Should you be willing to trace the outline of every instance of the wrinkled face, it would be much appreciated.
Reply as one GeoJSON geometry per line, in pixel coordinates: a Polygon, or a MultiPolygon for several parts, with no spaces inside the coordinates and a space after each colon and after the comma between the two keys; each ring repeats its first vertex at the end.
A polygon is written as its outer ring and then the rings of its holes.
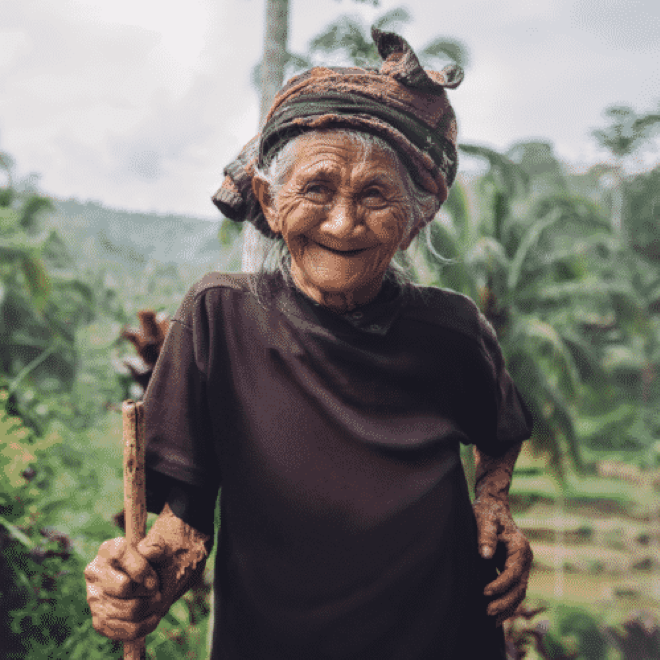
{"type": "Polygon", "coordinates": [[[296,150],[294,163],[276,199],[271,198],[265,182],[255,179],[255,191],[272,230],[282,235],[288,246],[292,259],[292,275],[298,287],[319,302],[340,311],[346,311],[371,300],[380,289],[385,271],[397,249],[407,247],[408,240],[404,241],[411,208],[399,161],[381,147],[373,145],[366,149],[338,131],[306,135],[294,145],[296,150]]]}

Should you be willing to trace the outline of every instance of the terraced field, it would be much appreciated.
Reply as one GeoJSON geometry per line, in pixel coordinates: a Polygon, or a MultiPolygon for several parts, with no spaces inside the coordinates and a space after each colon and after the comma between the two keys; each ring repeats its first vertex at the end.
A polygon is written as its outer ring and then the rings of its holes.
{"type": "Polygon", "coordinates": [[[660,496],[654,474],[628,474],[622,469],[622,477],[593,475],[580,478],[569,475],[564,489],[539,466],[539,462],[523,454],[512,485],[511,497],[517,523],[530,539],[535,555],[528,595],[529,602],[540,601],[585,606],[613,621],[618,621],[638,609],[651,610],[660,621],[660,496]]]}

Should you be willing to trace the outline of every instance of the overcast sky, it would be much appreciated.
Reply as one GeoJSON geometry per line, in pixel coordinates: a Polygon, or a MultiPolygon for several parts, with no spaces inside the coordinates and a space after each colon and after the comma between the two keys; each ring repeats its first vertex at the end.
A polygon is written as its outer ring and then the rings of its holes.
{"type": "MultiPolygon", "coordinates": [[[[258,117],[258,97],[250,82],[250,69],[261,57],[265,0],[0,0],[0,148],[15,158],[18,175],[41,174],[40,189],[53,196],[97,201],[118,208],[218,217],[209,199],[221,181],[223,167],[254,134],[258,117]]],[[[459,38],[469,47],[471,59],[463,86],[449,94],[459,117],[460,140],[505,149],[521,139],[551,139],[559,157],[580,167],[602,158],[588,132],[604,123],[602,109],[613,104],[629,104],[640,112],[655,109],[660,101],[660,1],[652,0],[467,0],[452,3],[435,0],[383,0],[378,10],[344,0],[290,0],[290,50],[304,52],[310,39],[341,13],[361,15],[367,23],[386,10],[405,4],[414,18],[401,32],[413,46],[421,48],[435,35],[459,38]]]]}

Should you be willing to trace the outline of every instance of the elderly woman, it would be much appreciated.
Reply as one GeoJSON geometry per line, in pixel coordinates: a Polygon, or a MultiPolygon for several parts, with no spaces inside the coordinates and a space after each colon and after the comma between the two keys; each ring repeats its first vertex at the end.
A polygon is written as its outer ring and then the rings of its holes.
{"type": "Polygon", "coordinates": [[[218,490],[223,488],[215,579],[213,658],[225,660],[505,659],[501,623],[523,599],[532,559],[529,546],[508,512],[508,487],[521,442],[530,435],[530,418],[507,371],[493,331],[471,300],[454,292],[411,285],[392,262],[438,211],[456,174],[456,123],[444,89],[458,86],[463,74],[454,66],[439,72],[424,71],[407,43],[396,34],[372,31],[384,63],[379,71],[356,68],[315,68],[291,80],[278,95],[263,130],[225,170],[227,178],[213,200],[231,219],[251,221],[272,246],[268,266],[256,274],[210,274],[193,287],[176,313],[145,398],[149,507],[160,515],[136,552],[119,539],[105,542],[86,572],[94,628],[113,639],[128,640],[152,632],[169,608],[199,577],[214,537],[213,514],[218,490]],[[459,456],[459,443],[474,444],[477,461],[476,499],[472,506],[459,456]],[[495,556],[499,545],[504,560],[498,577],[495,556]]]}

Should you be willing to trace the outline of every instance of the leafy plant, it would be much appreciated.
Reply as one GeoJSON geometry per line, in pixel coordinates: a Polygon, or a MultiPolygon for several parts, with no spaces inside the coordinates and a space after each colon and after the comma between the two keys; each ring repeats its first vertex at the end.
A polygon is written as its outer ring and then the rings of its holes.
{"type": "Polygon", "coordinates": [[[607,637],[622,654],[622,660],[660,660],[660,626],[657,619],[649,612],[633,612],[620,627],[607,627],[605,633],[607,637]]]}

